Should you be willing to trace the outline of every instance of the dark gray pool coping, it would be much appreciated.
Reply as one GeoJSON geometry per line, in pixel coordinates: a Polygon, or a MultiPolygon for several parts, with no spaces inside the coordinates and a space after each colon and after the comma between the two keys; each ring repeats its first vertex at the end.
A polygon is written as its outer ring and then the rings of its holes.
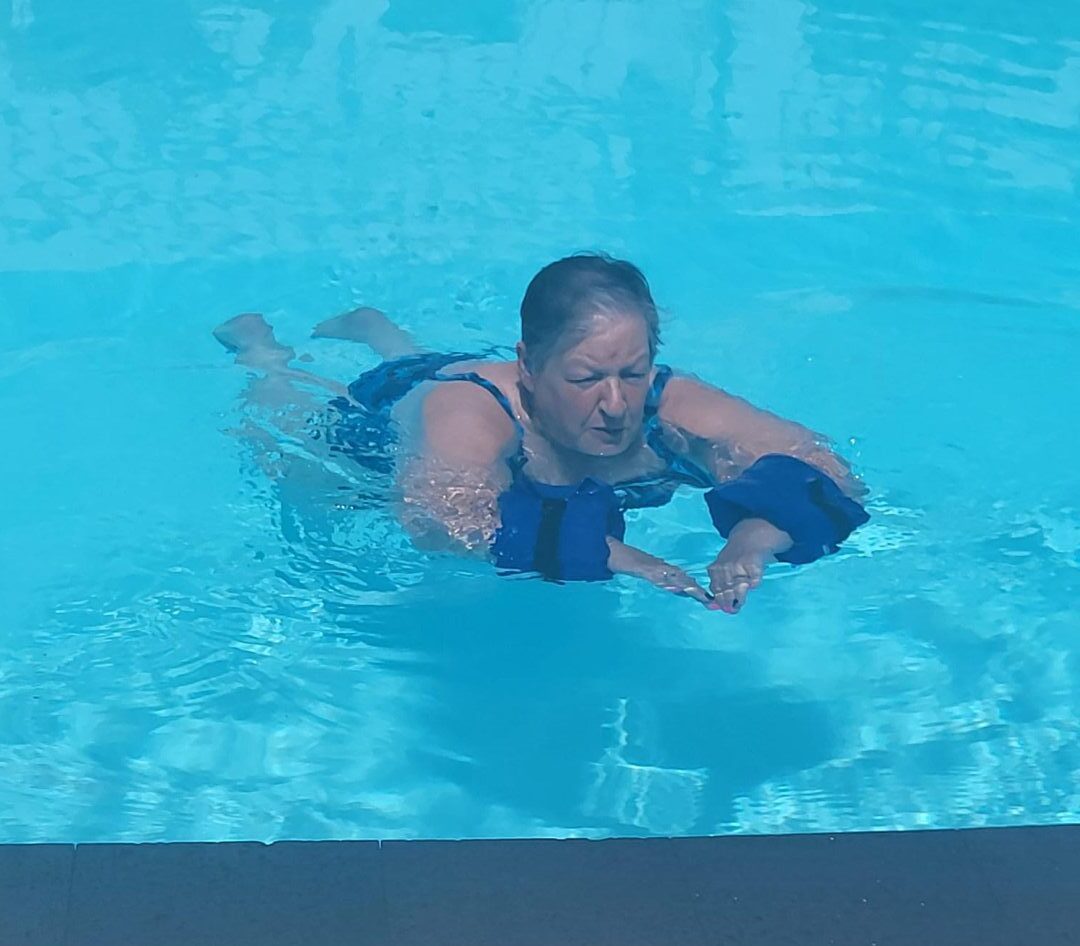
{"type": "Polygon", "coordinates": [[[813,946],[953,946],[1051,946],[1080,943],[1080,826],[793,836],[658,839],[235,843],[171,844],[0,845],[0,945],[5,946],[251,946],[376,944],[454,946],[660,946],[813,946]]]}

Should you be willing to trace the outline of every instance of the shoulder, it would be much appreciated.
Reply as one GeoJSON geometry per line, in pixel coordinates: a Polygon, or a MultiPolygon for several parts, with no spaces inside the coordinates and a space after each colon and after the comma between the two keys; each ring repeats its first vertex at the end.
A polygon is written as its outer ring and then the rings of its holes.
{"type": "Polygon", "coordinates": [[[667,384],[659,408],[659,414],[662,421],[696,436],[713,441],[738,440],[749,446],[751,442],[763,437],[771,441],[798,443],[813,433],[795,423],[754,405],[747,400],[689,375],[675,374],[667,384]]]}
{"type": "Polygon", "coordinates": [[[744,401],[718,388],[692,376],[673,371],[663,390],[658,409],[661,420],[674,426],[695,432],[707,418],[715,420],[716,414],[744,401]]]}
{"type": "Polygon", "coordinates": [[[661,405],[665,406],[678,405],[703,395],[707,396],[711,393],[723,393],[717,388],[707,384],[692,375],[686,374],[665,365],[664,369],[671,375],[664,386],[661,405]]]}
{"type": "Polygon", "coordinates": [[[437,421],[450,422],[460,419],[495,426],[505,425],[507,429],[513,430],[512,422],[492,392],[479,384],[464,378],[460,380],[442,380],[432,384],[422,397],[422,413],[426,423],[437,421]]]}
{"type": "Polygon", "coordinates": [[[429,451],[443,458],[472,463],[489,463],[501,458],[516,444],[517,431],[513,422],[494,395],[476,382],[462,381],[438,381],[424,394],[420,410],[423,439],[429,451]]]}

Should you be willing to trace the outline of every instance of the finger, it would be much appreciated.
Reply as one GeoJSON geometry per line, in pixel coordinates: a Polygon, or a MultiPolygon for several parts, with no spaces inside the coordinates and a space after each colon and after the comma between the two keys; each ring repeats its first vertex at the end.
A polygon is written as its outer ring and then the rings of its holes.
{"type": "Polygon", "coordinates": [[[741,610],[752,587],[751,583],[745,579],[733,583],[730,587],[723,590],[717,595],[716,600],[727,613],[737,613],[741,610]]]}
{"type": "Polygon", "coordinates": [[[663,589],[678,595],[692,598],[708,608],[714,608],[714,598],[712,594],[704,589],[698,582],[685,572],[677,568],[670,568],[662,572],[656,584],[663,589]]]}
{"type": "Polygon", "coordinates": [[[765,570],[754,565],[746,565],[741,562],[716,573],[713,577],[713,592],[717,593],[731,589],[740,584],[746,584],[757,588],[765,574],[765,570]]]}
{"type": "Polygon", "coordinates": [[[710,571],[710,589],[714,595],[720,595],[726,590],[730,589],[733,583],[733,577],[728,568],[723,568],[710,571]]]}
{"type": "Polygon", "coordinates": [[[749,582],[744,581],[737,583],[732,591],[732,605],[736,611],[740,610],[745,603],[746,597],[750,590],[750,586],[749,582]]]}
{"type": "Polygon", "coordinates": [[[667,567],[655,574],[652,580],[654,584],[663,589],[675,593],[681,593],[683,588],[693,583],[693,579],[680,569],[673,567],[667,567]]]}
{"type": "Polygon", "coordinates": [[[725,589],[715,596],[715,601],[724,612],[734,614],[737,610],[734,601],[734,591],[731,589],[725,589]]]}
{"type": "Polygon", "coordinates": [[[689,597],[697,601],[710,610],[717,610],[718,606],[713,595],[707,591],[699,584],[695,581],[692,581],[676,592],[684,596],[689,597]]]}
{"type": "Polygon", "coordinates": [[[751,579],[740,565],[733,567],[727,567],[710,574],[710,586],[713,593],[718,595],[731,590],[738,584],[742,582],[747,582],[751,579]]]}
{"type": "Polygon", "coordinates": [[[666,589],[676,594],[692,598],[706,605],[712,604],[713,596],[701,586],[698,582],[688,575],[682,574],[665,585],[666,589]]]}

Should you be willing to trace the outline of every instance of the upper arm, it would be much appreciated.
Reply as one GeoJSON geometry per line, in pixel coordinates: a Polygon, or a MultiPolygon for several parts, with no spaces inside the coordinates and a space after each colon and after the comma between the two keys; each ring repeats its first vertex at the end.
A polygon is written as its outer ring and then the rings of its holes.
{"type": "Polygon", "coordinates": [[[422,545],[483,550],[490,544],[498,527],[498,497],[509,484],[510,477],[506,459],[516,445],[516,428],[490,393],[473,384],[440,382],[424,395],[416,425],[398,465],[398,484],[401,504],[399,514],[403,524],[422,545]]]}
{"type": "Polygon", "coordinates": [[[694,437],[725,444],[744,455],[750,462],[769,452],[787,453],[819,438],[814,432],[798,424],[756,407],[745,400],[693,378],[676,375],[666,387],[660,416],[694,437]]]}
{"type": "Polygon", "coordinates": [[[463,381],[438,383],[426,395],[421,406],[420,436],[416,447],[421,454],[450,466],[469,468],[494,467],[504,461],[515,445],[516,430],[506,413],[491,394],[478,385],[463,381]]]}
{"type": "Polygon", "coordinates": [[[817,467],[830,476],[848,495],[857,496],[865,492],[865,488],[854,476],[848,464],[828,447],[827,438],[802,425],[756,407],[745,400],[693,378],[677,375],[668,383],[661,406],[661,418],[687,434],[693,452],[711,468],[727,466],[735,473],[747,468],[763,455],[774,453],[793,456],[817,467]]]}

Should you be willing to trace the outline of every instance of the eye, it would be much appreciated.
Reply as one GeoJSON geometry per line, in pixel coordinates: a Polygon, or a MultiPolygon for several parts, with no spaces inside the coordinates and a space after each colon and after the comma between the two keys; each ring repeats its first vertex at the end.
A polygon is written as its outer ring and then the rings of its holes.
{"type": "Polygon", "coordinates": [[[586,377],[584,378],[574,378],[568,379],[570,384],[581,385],[593,384],[598,379],[595,377],[586,377]]]}

